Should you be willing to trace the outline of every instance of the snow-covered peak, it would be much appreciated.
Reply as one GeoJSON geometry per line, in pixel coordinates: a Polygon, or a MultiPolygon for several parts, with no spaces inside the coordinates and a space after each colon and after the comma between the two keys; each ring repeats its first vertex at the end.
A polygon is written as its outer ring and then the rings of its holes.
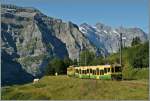
{"type": "Polygon", "coordinates": [[[119,40],[118,41],[119,33],[123,33],[123,37],[124,37],[126,38],[122,41],[124,41],[124,45],[127,46],[131,46],[131,43],[134,37],[138,36],[143,42],[147,39],[145,33],[142,31],[138,29],[134,28],[126,28],[122,27],[117,28],[113,28],[109,26],[105,25],[101,23],[97,23],[96,25],[92,26],[85,23],[81,25],[80,24],[80,29],[85,35],[97,48],[104,49],[106,52],[111,53],[117,52],[119,48],[118,46],[119,40]]]}
{"type": "Polygon", "coordinates": [[[87,30],[83,27],[79,27],[79,30],[83,33],[87,33],[87,30]]]}
{"type": "Polygon", "coordinates": [[[104,32],[104,33],[108,33],[105,29],[104,32]]]}

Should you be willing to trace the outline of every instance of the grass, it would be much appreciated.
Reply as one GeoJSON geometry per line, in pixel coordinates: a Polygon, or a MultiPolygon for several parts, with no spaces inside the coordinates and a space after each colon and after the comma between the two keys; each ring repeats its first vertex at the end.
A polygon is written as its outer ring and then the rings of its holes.
{"type": "Polygon", "coordinates": [[[1,95],[3,100],[48,100],[52,99],[54,100],[58,100],[62,99],[63,100],[67,99],[78,100],[82,99],[83,100],[88,100],[92,99],[99,100],[105,99],[109,100],[110,99],[119,100],[123,99],[130,100],[134,99],[143,100],[148,99],[148,80],[130,80],[119,81],[103,80],[83,79],[76,78],[64,76],[45,76],[36,83],[34,84],[32,83],[23,85],[19,85],[3,87],[1,95]]]}
{"type": "Polygon", "coordinates": [[[148,79],[149,77],[149,68],[148,67],[146,68],[135,68],[127,67],[127,68],[123,70],[123,78],[126,79],[148,79]]]}

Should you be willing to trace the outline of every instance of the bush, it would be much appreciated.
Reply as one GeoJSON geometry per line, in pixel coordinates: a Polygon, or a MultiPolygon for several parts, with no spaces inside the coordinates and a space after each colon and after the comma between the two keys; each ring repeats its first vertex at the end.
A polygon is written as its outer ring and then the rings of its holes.
{"type": "Polygon", "coordinates": [[[134,47],[134,49],[132,49],[129,53],[129,61],[132,67],[137,68],[139,68],[148,67],[149,61],[148,63],[149,59],[148,60],[149,53],[149,49],[148,42],[145,43],[145,44],[134,47]]]}
{"type": "Polygon", "coordinates": [[[50,61],[49,62],[46,68],[45,75],[53,75],[57,72],[59,74],[66,74],[67,72],[67,67],[68,67],[73,64],[72,60],[67,57],[66,56],[63,60],[59,58],[54,57],[56,58],[54,58],[50,61]]]}
{"type": "Polygon", "coordinates": [[[46,75],[53,75],[57,72],[59,74],[63,74],[65,72],[64,67],[65,69],[65,65],[63,61],[64,60],[62,60],[58,58],[55,58],[53,59],[49,62],[45,72],[46,75]]]}
{"type": "MultiPolygon", "coordinates": [[[[122,56],[123,72],[123,78],[126,79],[135,79],[144,78],[148,78],[148,69],[145,68],[149,67],[149,43],[147,42],[143,44],[139,44],[131,47],[125,48],[123,48],[122,52],[122,56]]],[[[116,54],[113,54],[107,57],[107,59],[108,63],[112,64],[118,61],[119,64],[119,58],[120,54],[118,53],[114,53],[116,54]]]]}
{"type": "Polygon", "coordinates": [[[135,68],[129,67],[125,69],[124,68],[123,75],[123,79],[127,79],[130,80],[135,79],[133,80],[142,79],[148,79],[149,77],[149,72],[148,68],[135,68]]]}

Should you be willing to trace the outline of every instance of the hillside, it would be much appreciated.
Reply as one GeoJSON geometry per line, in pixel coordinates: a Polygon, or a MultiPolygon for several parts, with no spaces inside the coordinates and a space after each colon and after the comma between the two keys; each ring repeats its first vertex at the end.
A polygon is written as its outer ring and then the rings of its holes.
{"type": "Polygon", "coordinates": [[[2,90],[2,99],[5,100],[51,100],[65,100],[69,99],[76,100],[90,100],[88,99],[97,100],[112,100],[110,99],[117,100],[133,100],[131,99],[138,100],[147,100],[148,98],[148,81],[146,80],[136,80],[124,81],[100,80],[83,79],[73,78],[65,76],[47,76],[40,79],[40,81],[36,83],[35,84],[31,83],[24,85],[16,85],[9,87],[3,87],[2,90]]]}

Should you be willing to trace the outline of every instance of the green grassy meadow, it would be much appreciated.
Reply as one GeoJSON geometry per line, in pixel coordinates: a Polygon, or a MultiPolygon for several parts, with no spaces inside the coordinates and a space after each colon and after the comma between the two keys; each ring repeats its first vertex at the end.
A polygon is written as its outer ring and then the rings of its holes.
{"type": "Polygon", "coordinates": [[[75,78],[66,76],[45,76],[38,81],[40,82],[34,83],[36,84],[31,83],[23,85],[16,85],[12,86],[2,87],[1,95],[1,99],[6,100],[32,100],[58,100],[64,100],[68,99],[77,100],[89,100],[93,99],[98,100],[104,100],[102,99],[108,100],[112,100],[110,99],[117,100],[122,100],[120,99],[129,100],[133,100],[131,99],[140,100],[148,100],[149,91],[148,86],[148,79],[134,80],[126,80],[120,81],[104,80],[84,79],[75,78]]]}

